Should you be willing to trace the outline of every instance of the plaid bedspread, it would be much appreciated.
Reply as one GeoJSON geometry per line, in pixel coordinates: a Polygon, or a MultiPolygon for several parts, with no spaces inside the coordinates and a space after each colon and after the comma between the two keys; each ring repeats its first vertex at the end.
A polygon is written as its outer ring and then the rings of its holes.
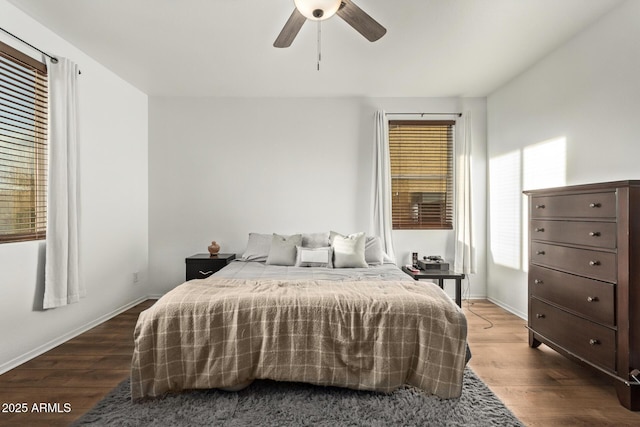
{"type": "Polygon", "coordinates": [[[433,284],[408,281],[298,281],[226,279],[213,276],[206,279],[190,281],[177,287],[140,315],[134,332],[135,344],[131,376],[132,400],[159,396],[169,392],[190,389],[230,387],[254,379],[266,379],[301,382],[389,392],[405,384],[412,385],[443,398],[456,398],[461,394],[466,345],[466,319],[461,311],[442,290],[433,284]]]}

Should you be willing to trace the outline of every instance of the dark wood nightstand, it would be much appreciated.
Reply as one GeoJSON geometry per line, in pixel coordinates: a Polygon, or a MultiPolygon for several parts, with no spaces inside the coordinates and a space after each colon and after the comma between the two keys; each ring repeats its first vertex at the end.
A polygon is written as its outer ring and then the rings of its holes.
{"type": "Polygon", "coordinates": [[[213,256],[207,253],[208,254],[198,254],[185,258],[186,266],[186,280],[188,281],[194,279],[202,279],[210,276],[214,273],[221,269],[234,259],[235,259],[235,254],[220,254],[213,256]]]}
{"type": "Polygon", "coordinates": [[[458,306],[461,307],[461,281],[465,278],[465,274],[461,273],[456,273],[452,271],[435,270],[421,270],[417,273],[413,273],[404,266],[403,266],[401,270],[416,280],[425,279],[435,280],[438,285],[443,288],[445,279],[455,279],[456,283],[455,294],[455,301],[458,306]]]}

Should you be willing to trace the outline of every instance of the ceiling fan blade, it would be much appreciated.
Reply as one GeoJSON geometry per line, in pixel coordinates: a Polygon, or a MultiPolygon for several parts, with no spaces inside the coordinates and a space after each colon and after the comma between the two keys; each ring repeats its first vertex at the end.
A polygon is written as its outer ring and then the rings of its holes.
{"type": "Polygon", "coordinates": [[[386,29],[365,12],[356,5],[351,0],[343,0],[341,5],[337,13],[341,18],[371,42],[373,42],[385,35],[386,29]]]}
{"type": "Polygon", "coordinates": [[[279,48],[285,48],[290,46],[306,20],[306,17],[299,12],[296,7],[293,12],[284,26],[274,43],[273,46],[279,48]]]}

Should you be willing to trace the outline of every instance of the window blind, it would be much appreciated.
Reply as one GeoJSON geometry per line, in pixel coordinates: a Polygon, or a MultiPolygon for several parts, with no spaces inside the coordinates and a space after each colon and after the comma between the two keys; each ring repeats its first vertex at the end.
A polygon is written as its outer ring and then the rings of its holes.
{"type": "Polygon", "coordinates": [[[44,239],[46,234],[47,147],[47,131],[48,87],[46,66],[0,41],[0,243],[29,240],[44,239]]]}
{"type": "Polygon", "coordinates": [[[452,229],[453,219],[453,134],[455,121],[419,121],[389,121],[389,139],[392,187],[392,219],[393,229],[452,229]]]}

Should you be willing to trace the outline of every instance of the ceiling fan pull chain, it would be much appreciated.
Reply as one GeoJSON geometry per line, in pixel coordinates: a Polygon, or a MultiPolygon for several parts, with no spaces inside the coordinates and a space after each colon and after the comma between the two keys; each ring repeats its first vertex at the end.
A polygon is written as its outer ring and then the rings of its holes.
{"type": "Polygon", "coordinates": [[[317,71],[321,70],[320,69],[321,53],[321,22],[319,19],[317,22],[317,71]]]}

